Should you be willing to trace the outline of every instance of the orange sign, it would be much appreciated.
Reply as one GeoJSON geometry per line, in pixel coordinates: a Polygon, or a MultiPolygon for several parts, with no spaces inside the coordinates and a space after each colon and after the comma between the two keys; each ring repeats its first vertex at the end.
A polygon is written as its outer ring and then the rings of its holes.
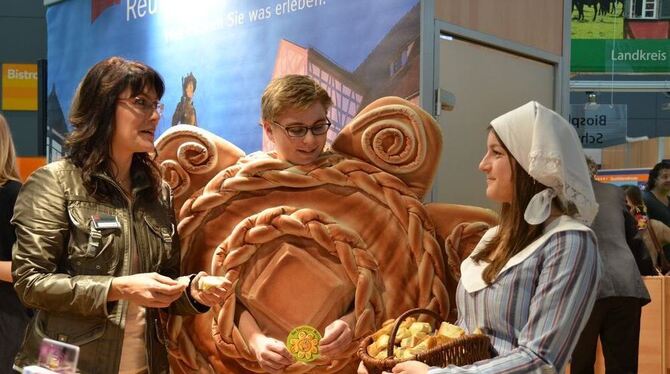
{"type": "Polygon", "coordinates": [[[2,64],[2,110],[16,110],[33,111],[37,110],[38,82],[37,64],[2,64]]]}
{"type": "Polygon", "coordinates": [[[22,181],[26,180],[30,174],[38,168],[47,164],[45,157],[17,157],[17,162],[20,176],[22,181]]]}
{"type": "Polygon", "coordinates": [[[648,174],[650,169],[600,169],[594,179],[604,183],[609,183],[617,185],[624,185],[629,184],[642,185],[646,183],[648,179],[648,174]]]}

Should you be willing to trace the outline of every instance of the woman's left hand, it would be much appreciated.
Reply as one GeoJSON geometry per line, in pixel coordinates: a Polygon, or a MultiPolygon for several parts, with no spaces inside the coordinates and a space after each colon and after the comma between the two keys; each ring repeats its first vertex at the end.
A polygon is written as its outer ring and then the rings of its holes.
{"type": "Polygon", "coordinates": [[[353,332],[348,322],[345,321],[344,318],[336,320],[325,328],[324,336],[320,342],[320,354],[333,358],[347,349],[353,338],[353,332]]]}
{"type": "Polygon", "coordinates": [[[222,304],[225,299],[231,291],[231,283],[228,279],[224,279],[215,286],[209,286],[202,280],[206,279],[202,277],[209,277],[207,273],[201,270],[192,280],[190,286],[190,295],[199,303],[210,307],[214,305],[222,304]]]}
{"type": "MultiPolygon", "coordinates": [[[[392,370],[392,374],[426,374],[430,368],[429,366],[423,363],[416,361],[407,361],[399,364],[395,366],[392,370]]],[[[383,373],[387,374],[390,372],[385,372],[383,373]]]]}

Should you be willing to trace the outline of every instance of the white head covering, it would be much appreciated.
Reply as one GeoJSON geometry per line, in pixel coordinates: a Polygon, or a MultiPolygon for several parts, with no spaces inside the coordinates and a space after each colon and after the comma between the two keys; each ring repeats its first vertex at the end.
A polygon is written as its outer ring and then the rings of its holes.
{"type": "Polygon", "coordinates": [[[598,209],[582,147],[575,130],[564,118],[534,100],[501,116],[491,122],[492,127],[515,159],[528,174],[540,183],[549,187],[535,195],[528,204],[524,216],[527,222],[534,225],[542,223],[550,216],[552,199],[556,196],[565,208],[571,202],[577,209],[576,219],[587,225],[593,221],[598,209]]]}

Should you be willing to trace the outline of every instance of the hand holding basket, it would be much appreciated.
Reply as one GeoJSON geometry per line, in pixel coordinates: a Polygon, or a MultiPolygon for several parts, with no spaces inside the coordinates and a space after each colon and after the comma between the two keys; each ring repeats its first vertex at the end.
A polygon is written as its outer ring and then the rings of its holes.
{"type": "Polygon", "coordinates": [[[370,344],[374,343],[374,336],[369,336],[362,341],[359,348],[358,355],[370,374],[380,374],[384,371],[390,371],[396,365],[402,362],[412,360],[419,361],[431,366],[445,367],[449,365],[461,366],[471,364],[491,357],[490,340],[486,335],[466,335],[428,349],[411,358],[394,358],[395,340],[401,323],[408,317],[420,314],[427,314],[434,318],[436,324],[444,320],[436,313],[427,309],[416,308],[407,311],[397,318],[391,331],[387,351],[387,358],[378,359],[369,355],[367,349],[370,344]]]}

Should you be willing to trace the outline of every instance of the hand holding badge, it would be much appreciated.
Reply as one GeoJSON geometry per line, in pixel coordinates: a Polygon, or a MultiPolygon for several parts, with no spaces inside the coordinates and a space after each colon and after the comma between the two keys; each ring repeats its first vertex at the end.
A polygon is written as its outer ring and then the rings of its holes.
{"type": "Polygon", "coordinates": [[[308,325],[304,325],[295,328],[290,332],[286,340],[286,347],[296,361],[307,363],[311,362],[319,358],[319,343],[322,337],[318,330],[308,325]]]}

